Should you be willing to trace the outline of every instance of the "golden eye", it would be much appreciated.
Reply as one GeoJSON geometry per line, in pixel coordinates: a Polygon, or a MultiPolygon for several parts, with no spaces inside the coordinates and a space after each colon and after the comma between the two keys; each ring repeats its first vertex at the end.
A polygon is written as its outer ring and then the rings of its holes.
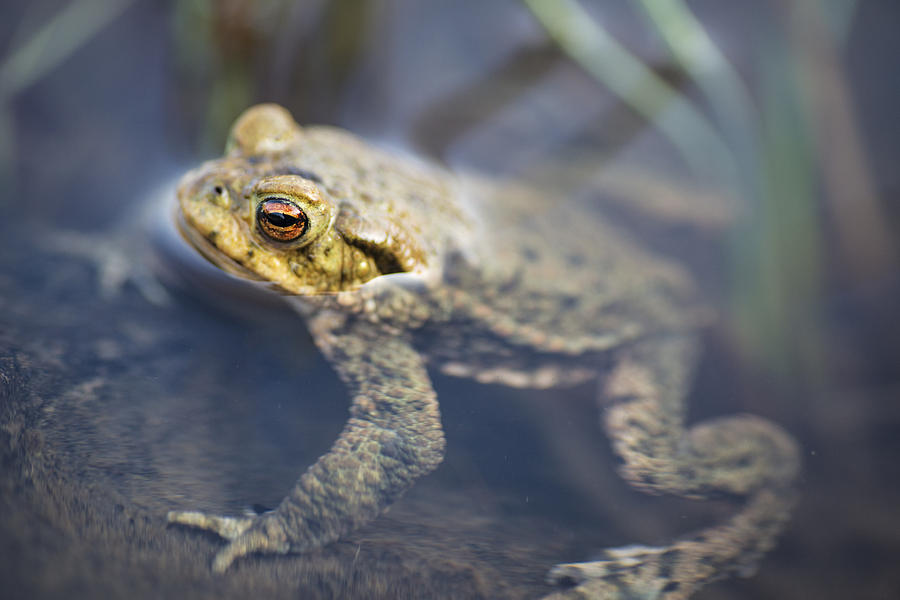
{"type": "Polygon", "coordinates": [[[246,188],[243,193],[255,208],[248,217],[255,222],[255,234],[261,243],[274,242],[279,245],[279,250],[296,250],[316,241],[331,228],[335,218],[336,209],[333,203],[324,196],[315,182],[293,174],[264,176],[246,188]]]}
{"type": "Polygon", "coordinates": [[[309,222],[306,213],[295,203],[284,198],[270,196],[259,202],[256,212],[256,218],[259,229],[267,236],[275,241],[289,242],[299,239],[308,230],[309,222]]]}

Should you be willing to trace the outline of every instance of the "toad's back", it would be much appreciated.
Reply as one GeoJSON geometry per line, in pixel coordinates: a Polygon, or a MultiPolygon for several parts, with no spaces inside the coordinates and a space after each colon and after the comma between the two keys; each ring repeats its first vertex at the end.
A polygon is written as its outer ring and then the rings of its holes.
{"type": "Polygon", "coordinates": [[[379,226],[369,215],[383,214],[404,225],[392,231],[422,252],[422,270],[441,274],[430,282],[445,291],[468,295],[469,302],[481,304],[485,324],[498,331],[531,330],[535,339],[553,340],[548,346],[572,353],[607,347],[654,332],[688,328],[694,325],[689,306],[695,301],[689,278],[680,268],[646,252],[626,234],[611,227],[589,202],[564,201],[550,192],[509,182],[499,182],[471,176],[457,177],[414,160],[380,151],[339,130],[326,127],[307,127],[304,140],[290,161],[317,175],[332,197],[341,199],[372,227],[379,226]]]}
{"type": "Polygon", "coordinates": [[[598,208],[587,203],[564,202],[538,189],[512,183],[500,183],[471,178],[460,181],[457,194],[470,213],[478,216],[473,234],[464,241],[464,246],[454,248],[444,273],[443,285],[455,295],[458,303],[472,303],[462,311],[479,323],[485,331],[512,343],[544,352],[576,355],[597,353],[649,335],[686,330],[696,326],[696,306],[689,277],[678,267],[646,252],[626,234],[618,231],[605,222],[598,208]]]}

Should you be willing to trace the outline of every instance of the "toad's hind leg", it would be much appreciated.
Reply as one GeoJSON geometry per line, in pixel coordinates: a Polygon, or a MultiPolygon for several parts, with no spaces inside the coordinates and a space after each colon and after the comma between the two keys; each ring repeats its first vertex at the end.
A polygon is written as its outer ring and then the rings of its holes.
{"type": "Polygon", "coordinates": [[[776,425],[748,414],[708,420],[687,429],[684,424],[684,403],[695,344],[687,337],[673,337],[641,343],[625,351],[604,383],[605,426],[617,454],[623,459],[622,474],[633,486],[651,493],[669,493],[691,498],[703,498],[722,493],[746,498],[743,508],[727,522],[684,537],[661,547],[631,546],[607,550],[599,561],[556,565],[548,577],[555,582],[576,585],[552,597],[607,598],[662,598],[669,600],[685,598],[710,581],[732,575],[751,575],[760,556],[770,548],[786,520],[793,503],[793,484],[800,464],[796,443],[776,425]]]}

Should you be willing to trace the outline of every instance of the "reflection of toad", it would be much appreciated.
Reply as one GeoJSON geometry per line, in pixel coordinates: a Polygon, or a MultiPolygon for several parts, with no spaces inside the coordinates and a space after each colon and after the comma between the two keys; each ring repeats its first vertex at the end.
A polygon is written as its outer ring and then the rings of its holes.
{"type": "Polygon", "coordinates": [[[179,187],[179,225],[184,235],[204,256],[230,273],[266,282],[285,294],[305,318],[315,341],[347,386],[352,399],[351,416],[333,448],[306,471],[275,511],[253,517],[221,517],[192,512],[170,512],[170,521],[212,530],[231,541],[215,558],[214,569],[223,572],[236,558],[254,552],[302,552],[332,541],[379,515],[421,476],[439,465],[445,448],[438,407],[426,364],[449,374],[520,387],[564,386],[599,377],[604,426],[624,464],[623,477],[642,490],[699,498],[722,492],[746,498],[744,508],[727,522],[658,547],[634,546],[608,550],[598,561],[559,565],[550,572],[553,579],[577,584],[567,592],[594,597],[683,598],[709,580],[750,570],[781,528],[790,507],[798,456],[794,442],[773,424],[745,414],[684,426],[685,399],[694,352],[696,320],[690,281],[680,269],[653,256],[588,210],[527,187],[452,176],[437,168],[381,152],[340,130],[322,127],[299,128],[284,109],[265,104],[246,111],[233,126],[225,156],[186,174],[179,187]]]}

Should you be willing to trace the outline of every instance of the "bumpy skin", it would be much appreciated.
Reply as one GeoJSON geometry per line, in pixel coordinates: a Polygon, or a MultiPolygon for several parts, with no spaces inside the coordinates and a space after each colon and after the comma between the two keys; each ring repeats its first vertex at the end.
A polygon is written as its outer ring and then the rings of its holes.
{"type": "Polygon", "coordinates": [[[799,455],[793,440],[773,424],[746,414],[685,426],[684,404],[695,347],[692,332],[703,315],[695,309],[690,281],[679,268],[653,257],[586,209],[528,188],[454,176],[438,168],[378,151],[343,131],[321,127],[299,128],[283,108],[262,104],[245,112],[233,126],[225,156],[186,174],[179,187],[179,223],[184,236],[210,260],[234,274],[267,282],[289,296],[306,319],[316,343],[336,368],[352,395],[351,417],[332,449],[309,468],[274,512],[255,517],[231,518],[192,512],[170,512],[169,521],[213,530],[231,541],[215,558],[214,569],[223,572],[237,558],[252,552],[300,552],[328,543],[375,517],[442,459],[444,443],[436,397],[426,370],[426,363],[449,374],[522,387],[564,386],[598,377],[605,428],[623,462],[622,475],[640,490],[699,498],[723,492],[745,499],[744,508],[729,521],[659,547],[633,546],[608,550],[601,561],[556,565],[549,578],[570,585],[554,597],[682,599],[707,582],[730,574],[748,574],[779,532],[791,506],[799,455]],[[293,201],[309,217],[306,233],[292,242],[273,242],[259,226],[256,206],[270,198],[293,201]]]}

